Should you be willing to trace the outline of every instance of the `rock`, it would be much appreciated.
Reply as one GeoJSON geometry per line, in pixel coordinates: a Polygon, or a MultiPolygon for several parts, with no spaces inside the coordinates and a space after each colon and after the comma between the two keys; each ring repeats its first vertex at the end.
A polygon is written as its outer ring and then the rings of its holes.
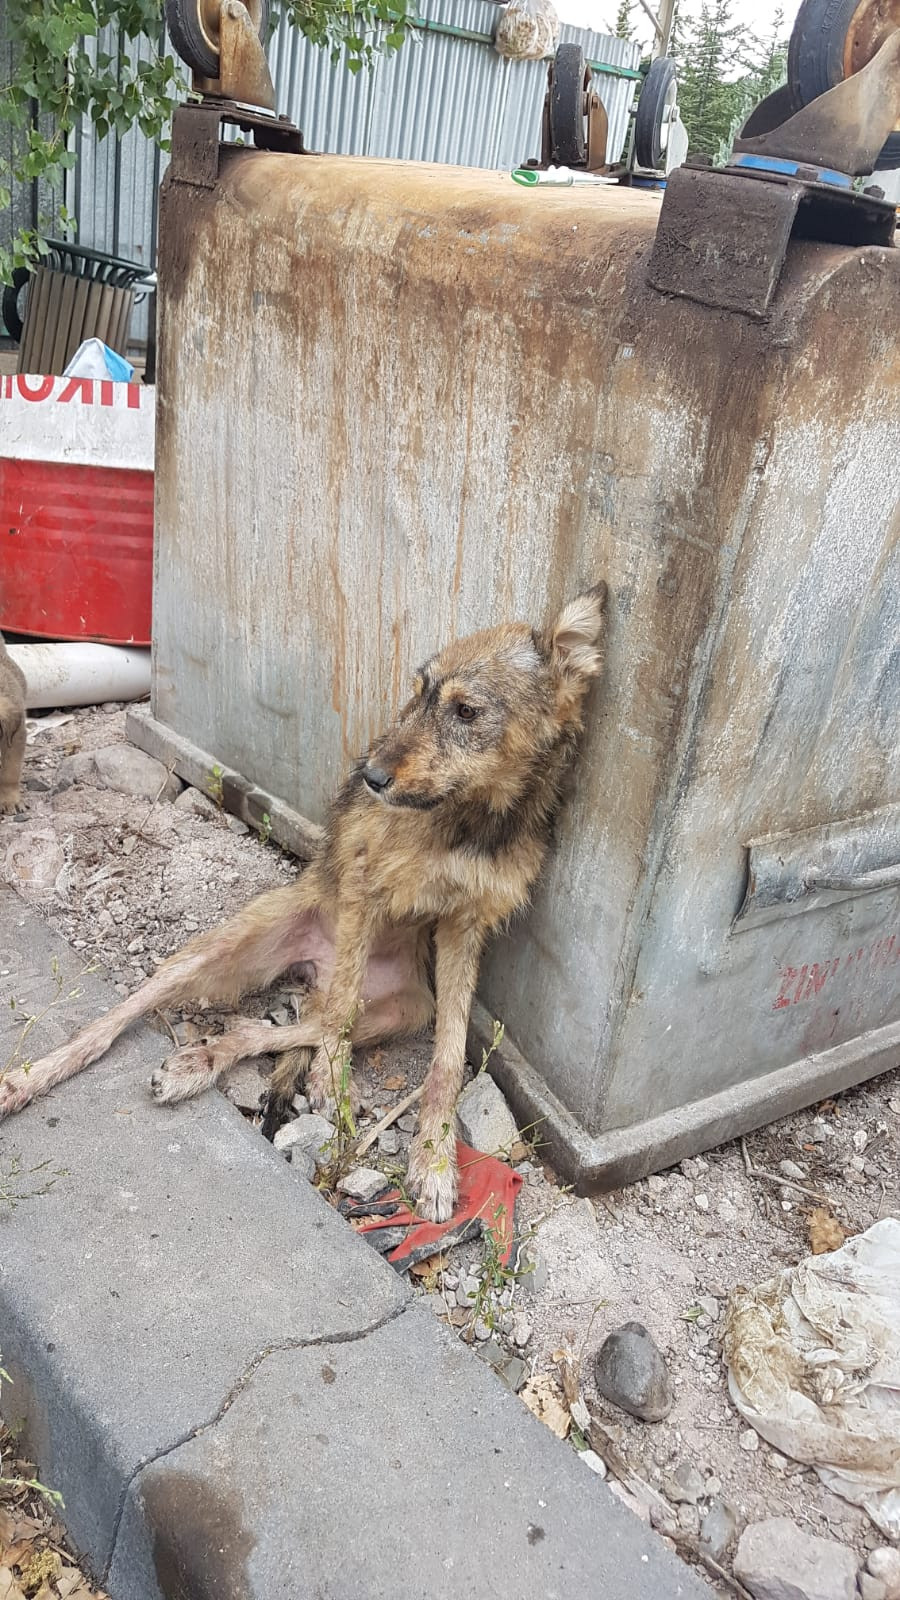
{"type": "Polygon", "coordinates": [[[352,1199],[366,1201],[371,1199],[386,1187],[386,1180],[383,1173],[376,1169],[364,1167],[358,1167],[339,1180],[337,1187],[339,1191],[352,1199]]]}
{"type": "Polygon", "coordinates": [[[313,1113],[299,1116],[288,1122],[276,1131],[273,1140],[274,1147],[284,1152],[296,1144],[310,1151],[314,1158],[320,1156],[333,1139],[335,1131],[333,1124],[319,1114],[313,1113]]]}
{"type": "Polygon", "coordinates": [[[115,792],[152,802],[158,799],[174,802],[183,788],[182,782],[160,762],[133,746],[122,744],[66,757],[60,764],[57,776],[57,788],[69,787],[72,782],[84,782],[108,788],[115,792]]]}
{"type": "Polygon", "coordinates": [[[310,1182],[314,1181],[316,1174],[316,1164],[313,1151],[298,1144],[294,1144],[288,1151],[288,1159],[292,1173],[310,1182]]]}
{"type": "Polygon", "coordinates": [[[605,1464],[601,1457],[593,1450],[588,1449],[583,1451],[579,1452],[579,1459],[593,1472],[601,1478],[605,1478],[607,1473],[607,1469],[605,1464]]]}
{"type": "Polygon", "coordinates": [[[529,1319],[523,1315],[517,1315],[513,1321],[511,1331],[511,1339],[513,1344],[520,1348],[525,1347],[532,1336],[532,1325],[529,1319]]]}
{"type": "Polygon", "coordinates": [[[888,1600],[900,1600],[900,1550],[892,1547],[878,1547],[869,1554],[866,1565],[871,1576],[884,1584],[888,1600]]]}
{"type": "Polygon", "coordinates": [[[227,825],[230,831],[237,835],[245,835],[249,834],[250,830],[249,826],[241,819],[230,814],[227,819],[227,825]]]}
{"type": "Polygon", "coordinates": [[[474,1323],[473,1331],[475,1339],[479,1341],[485,1341],[491,1339],[492,1330],[491,1326],[481,1318],[477,1318],[474,1323]]]}
{"type": "Polygon", "coordinates": [[[678,1525],[682,1530],[695,1535],[699,1533],[700,1523],[700,1513],[696,1504],[679,1504],[677,1516],[678,1525]]]}
{"type": "Polygon", "coordinates": [[[297,1092],[292,1098],[291,1104],[294,1111],[297,1116],[309,1114],[310,1109],[307,1097],[297,1092]]]}
{"type": "Polygon", "coordinates": [[[410,1133],[415,1131],[417,1124],[417,1115],[414,1113],[407,1113],[397,1119],[396,1127],[405,1132],[410,1133]]]}
{"type": "Polygon", "coordinates": [[[222,1077],[221,1086],[227,1098],[241,1109],[253,1112],[259,1112],[268,1091],[268,1080],[258,1065],[250,1059],[238,1063],[222,1077]]]}
{"type": "Polygon", "coordinates": [[[806,1143],[823,1143],[828,1139],[829,1130],[827,1125],[823,1118],[814,1118],[806,1132],[806,1143]]]}
{"type": "Polygon", "coordinates": [[[381,1155],[394,1156],[398,1154],[400,1149],[400,1136],[396,1128],[388,1128],[380,1135],[378,1141],[378,1150],[381,1155]]]}
{"type": "Polygon", "coordinates": [[[663,1481],[663,1489],[669,1500],[676,1504],[696,1505],[705,1492],[705,1483],[703,1477],[691,1463],[685,1460],[678,1464],[674,1471],[663,1481]]]}
{"type": "Polygon", "coordinates": [[[180,794],[174,802],[174,809],[179,812],[211,819],[219,820],[222,814],[220,809],[209,796],[204,794],[199,790],[189,786],[180,794]]]}
{"type": "Polygon", "coordinates": [[[759,1436],[752,1427],[748,1427],[741,1432],[739,1441],[741,1449],[748,1453],[754,1453],[758,1451],[759,1445],[759,1436]]]}
{"type": "Polygon", "coordinates": [[[858,1155],[862,1155],[866,1148],[869,1142],[868,1133],[863,1129],[857,1129],[852,1136],[852,1142],[855,1150],[858,1155]]]}
{"type": "Polygon", "coordinates": [[[757,1600],[856,1600],[857,1558],[851,1550],[835,1541],[807,1534],[790,1519],[782,1516],[750,1524],[741,1535],[734,1560],[734,1573],[757,1600]]]}
{"type": "Polygon", "coordinates": [[[701,1540],[715,1560],[721,1560],[727,1551],[737,1532],[737,1514],[732,1506],[717,1498],[711,1505],[702,1520],[700,1530],[701,1540]]]}
{"type": "Polygon", "coordinates": [[[667,1187],[666,1181],[661,1175],[651,1174],[647,1180],[648,1190],[650,1194],[657,1196],[662,1195],[665,1191],[667,1187]]]}
{"type": "Polygon", "coordinates": [[[868,1572],[863,1572],[859,1579],[859,1587],[861,1600],[888,1600],[888,1591],[885,1585],[880,1579],[873,1577],[868,1572]]]}
{"type": "Polygon", "coordinates": [[[456,1291],[456,1304],[462,1308],[469,1309],[473,1307],[479,1291],[479,1280],[472,1276],[463,1276],[456,1291]]]}
{"type": "Polygon", "coordinates": [[[710,1202],[707,1194],[701,1192],[694,1195],[694,1203],[697,1209],[704,1213],[709,1211],[710,1202]]]}
{"type": "Polygon", "coordinates": [[[697,1302],[702,1308],[705,1315],[709,1317],[711,1323],[715,1323],[718,1319],[719,1315],[719,1303],[718,1299],[710,1295],[698,1295],[697,1302]]]}
{"type": "Polygon", "coordinates": [[[595,1373],[598,1390],[604,1397],[630,1414],[649,1422],[661,1421],[671,1410],[673,1399],[669,1377],[664,1358],[647,1329],[638,1322],[629,1322],[606,1337],[596,1357],[595,1373]]]}
{"type": "Polygon", "coordinates": [[[487,1073],[482,1071],[466,1088],[460,1098],[457,1109],[460,1135],[464,1142],[480,1152],[491,1154],[508,1150],[518,1138],[516,1123],[502,1093],[487,1073]]]}
{"type": "Polygon", "coordinates": [[[520,1253],[518,1267],[520,1291],[527,1295],[539,1295],[547,1285],[549,1278],[549,1271],[546,1261],[536,1250],[530,1249],[520,1253]]]}
{"type": "Polygon", "coordinates": [[[807,1176],[805,1169],[792,1160],[784,1160],[779,1163],[778,1171],[787,1178],[801,1183],[807,1176]]]}

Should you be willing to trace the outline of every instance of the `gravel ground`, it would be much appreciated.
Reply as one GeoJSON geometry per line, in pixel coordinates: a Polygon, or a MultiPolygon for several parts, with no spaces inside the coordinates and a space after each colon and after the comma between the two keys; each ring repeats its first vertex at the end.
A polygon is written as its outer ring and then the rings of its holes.
{"type": "MultiPolygon", "coordinates": [[[[671,1513],[682,1545],[694,1538],[710,1506],[731,1506],[737,1526],[776,1515],[851,1547],[860,1562],[884,1540],[863,1515],[823,1488],[813,1472],[779,1456],[743,1425],[728,1396],[719,1338],[726,1297],[737,1285],[753,1285],[808,1254],[811,1201],[790,1187],[747,1173],[742,1148],[734,1143],[595,1201],[572,1197],[532,1149],[512,1151],[524,1178],[517,1218],[519,1234],[532,1234],[538,1269],[524,1278],[499,1277],[494,1299],[477,1289],[477,1317],[467,1307],[467,1278],[479,1271],[484,1246],[465,1244],[418,1275],[417,1286],[464,1337],[498,1359],[513,1355],[523,1362],[511,1375],[515,1384],[557,1370],[552,1354],[565,1346],[574,1351],[583,1392],[630,1469],[665,1497],[678,1467],[694,1466],[704,1486],[696,1504],[673,1495],[671,1513]],[[647,1326],[667,1360],[675,1399],[669,1417],[654,1425],[633,1420],[598,1397],[593,1379],[594,1355],[609,1331],[633,1319],[647,1326]]],[[[0,823],[0,874],[124,994],[198,929],[212,925],[261,890],[290,881],[298,866],[190,790],[176,800],[140,801],[95,783],[65,784],[65,757],[123,743],[124,716],[120,707],[78,711],[56,727],[38,719],[26,762],[27,815],[0,823]]],[[[829,1210],[851,1234],[884,1216],[900,1216],[900,1083],[896,1073],[774,1125],[746,1141],[752,1167],[777,1175],[786,1160],[795,1181],[826,1195],[829,1210]]],[[[373,1052],[361,1062],[364,1129],[420,1082],[428,1061],[428,1041],[373,1052]]],[[[392,1174],[402,1167],[413,1121],[407,1115],[364,1159],[392,1174]]],[[[287,992],[257,1000],[246,1009],[287,1021],[293,1000],[287,992]]],[[[196,1022],[174,1020],[182,1038],[191,1036],[196,1022]]],[[[733,1543],[719,1555],[729,1573],[733,1543]]],[[[723,1578],[721,1593],[741,1592],[723,1578]]]]}

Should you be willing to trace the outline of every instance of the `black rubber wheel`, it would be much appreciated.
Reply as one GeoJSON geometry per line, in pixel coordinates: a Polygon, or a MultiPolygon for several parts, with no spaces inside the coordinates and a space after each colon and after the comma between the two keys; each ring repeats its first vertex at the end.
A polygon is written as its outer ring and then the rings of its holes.
{"type": "MultiPolygon", "coordinates": [[[[900,28],[900,0],[830,0],[803,0],[790,38],[788,58],[788,81],[798,107],[808,104],[844,80],[849,70],[856,71],[870,59],[891,30],[891,23],[900,28]]],[[[876,171],[900,167],[900,134],[899,130],[890,135],[876,163],[876,171]]]]}
{"type": "Polygon", "coordinates": [[[654,60],[641,88],[635,120],[634,139],[635,157],[639,166],[655,171],[662,167],[664,155],[662,130],[665,113],[674,102],[676,93],[676,73],[674,60],[662,55],[654,60]]]}
{"type": "Polygon", "coordinates": [[[761,136],[772,131],[781,125],[792,116],[797,108],[791,91],[788,85],[784,85],[763,99],[750,114],[740,133],[741,139],[761,136]]]}
{"type": "Polygon", "coordinates": [[[24,297],[31,274],[27,268],[22,267],[14,270],[12,284],[4,287],[2,298],[2,318],[8,334],[13,343],[20,344],[24,322],[24,310],[20,310],[20,304],[24,304],[24,297]]]}
{"type": "MultiPolygon", "coordinates": [[[[208,0],[165,0],[165,22],[171,41],[178,55],[192,71],[203,77],[214,79],[219,75],[219,60],[217,6],[208,0]]],[[[270,0],[244,0],[261,40],[266,40],[269,22],[270,0]]]]}
{"type": "Polygon", "coordinates": [[[579,166],[585,164],[587,149],[584,104],[585,82],[585,60],[582,46],[576,43],[563,43],[558,48],[555,56],[550,94],[550,126],[552,151],[557,163],[564,166],[579,166]]]}

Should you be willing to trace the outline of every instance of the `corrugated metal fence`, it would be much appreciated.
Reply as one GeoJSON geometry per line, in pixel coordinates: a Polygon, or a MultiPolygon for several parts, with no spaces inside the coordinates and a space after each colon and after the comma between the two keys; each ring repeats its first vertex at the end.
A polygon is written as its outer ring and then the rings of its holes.
{"type": "MultiPolygon", "coordinates": [[[[267,50],[280,109],[299,125],[310,148],[321,151],[448,163],[497,169],[510,168],[539,153],[541,108],[546,82],[547,62],[511,62],[500,57],[490,43],[499,8],[489,0],[428,0],[419,26],[400,51],[354,76],[282,19],[267,50]]],[[[78,220],[78,243],[153,265],[156,249],[157,193],[167,157],[137,130],[98,141],[90,124],[84,122],[76,137],[77,163],[71,174],[67,205],[78,220]]],[[[624,146],[641,50],[634,42],[563,25],[560,38],[579,41],[598,71],[597,84],[609,116],[611,156],[617,157],[624,146]]],[[[136,343],[146,338],[146,306],[138,306],[131,330],[136,343]]],[[[18,195],[12,212],[18,226],[31,215],[30,196],[18,195]]],[[[113,54],[118,46],[114,29],[106,29],[100,47],[113,54]]]]}

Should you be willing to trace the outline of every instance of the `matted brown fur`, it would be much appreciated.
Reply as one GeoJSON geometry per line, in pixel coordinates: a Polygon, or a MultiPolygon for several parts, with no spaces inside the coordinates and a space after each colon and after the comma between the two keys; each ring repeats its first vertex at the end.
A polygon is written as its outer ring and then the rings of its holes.
{"type": "Polygon", "coordinates": [[[21,791],[21,775],[26,745],[26,680],[19,666],[10,659],[2,634],[0,634],[0,814],[11,814],[25,809],[21,791]]]}
{"type": "Polygon", "coordinates": [[[435,1020],[435,1043],[410,1160],[409,1181],[423,1215],[439,1222],[450,1217],[456,1197],[455,1106],[464,1073],[467,1026],[485,939],[525,905],[541,867],[580,734],[586,693],[601,670],[605,583],[574,599],[544,633],[513,622],[453,642],[419,670],[410,702],[352,771],[332,805],[317,854],[295,884],[261,895],[230,920],[193,940],[123,1003],[40,1062],[0,1077],[0,1116],[10,1114],[100,1057],[131,1023],[153,1010],[197,999],[226,1006],[268,985],[297,963],[313,963],[317,981],[298,1024],[277,1029],[244,1019],[222,1036],[178,1049],[152,1076],[151,1091],[159,1102],[177,1102],[206,1088],[239,1059],[262,1052],[280,1052],[276,1087],[285,1094],[308,1062],[307,1092],[313,1106],[333,1105],[349,1074],[351,1047],[419,1031],[435,1020]]]}

